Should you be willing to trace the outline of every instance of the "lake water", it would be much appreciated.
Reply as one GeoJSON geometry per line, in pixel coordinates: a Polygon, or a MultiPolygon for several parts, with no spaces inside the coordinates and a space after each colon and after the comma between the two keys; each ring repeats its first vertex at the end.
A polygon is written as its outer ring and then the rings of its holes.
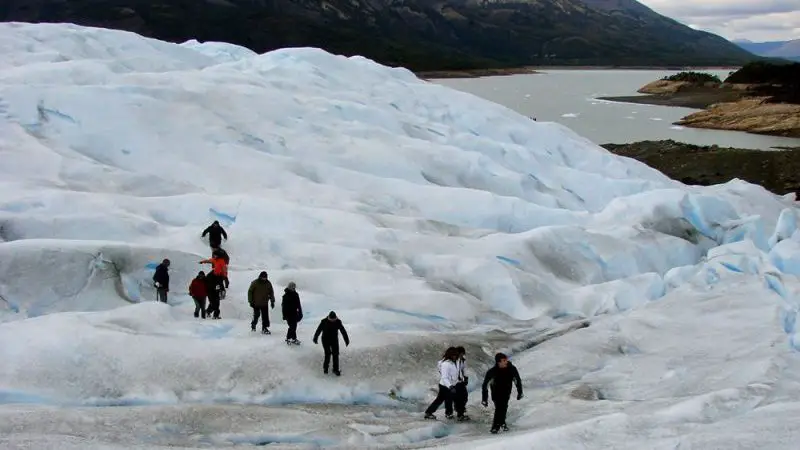
{"type": "MultiPolygon", "coordinates": [[[[598,144],[670,139],[700,145],[714,145],[767,150],[777,146],[800,146],[800,139],[764,136],[740,132],[694,129],[677,126],[672,123],[698,110],[686,108],[611,102],[596,99],[596,97],[637,95],[636,90],[650,82],[675,73],[677,71],[645,70],[547,70],[539,74],[463,79],[431,80],[436,83],[479,96],[541,121],[552,121],[560,123],[598,144]]],[[[713,70],[705,72],[714,73],[723,79],[729,74],[728,70],[713,70]]]]}

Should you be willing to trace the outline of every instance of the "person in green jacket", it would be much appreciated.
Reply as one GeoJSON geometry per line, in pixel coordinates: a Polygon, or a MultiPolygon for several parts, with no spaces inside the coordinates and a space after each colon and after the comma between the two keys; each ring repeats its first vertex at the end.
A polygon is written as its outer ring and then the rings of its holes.
{"type": "Polygon", "coordinates": [[[253,310],[253,318],[251,324],[251,331],[255,332],[259,317],[261,317],[262,323],[262,334],[271,334],[269,330],[270,323],[269,316],[269,306],[274,309],[275,305],[275,300],[273,287],[268,278],[267,272],[262,271],[257,279],[252,282],[248,290],[248,300],[249,304],[253,310]]]}

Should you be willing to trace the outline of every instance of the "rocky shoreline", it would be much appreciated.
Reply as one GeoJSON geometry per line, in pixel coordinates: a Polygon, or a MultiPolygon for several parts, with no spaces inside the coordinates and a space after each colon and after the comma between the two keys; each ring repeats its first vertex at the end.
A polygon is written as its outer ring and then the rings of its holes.
{"type": "Polygon", "coordinates": [[[673,179],[692,185],[710,185],[724,183],[737,178],[760,185],[774,193],[781,195],[795,192],[800,199],[800,147],[769,151],[712,146],[700,146],[678,142],[673,140],[643,141],[625,144],[605,144],[601,146],[618,155],[630,157],[658,170],[673,179]]]}
{"type": "Polygon", "coordinates": [[[504,76],[526,74],[533,74],[540,73],[529,67],[522,67],[518,68],[501,68],[493,69],[489,68],[483,69],[457,70],[425,71],[414,72],[418,78],[426,80],[437,79],[472,78],[496,76],[504,76]]]}
{"type": "Polygon", "coordinates": [[[688,127],[747,132],[752,133],[788,137],[800,137],[800,105],[789,103],[771,103],[768,97],[755,97],[749,84],[721,84],[658,80],[643,87],[637,91],[644,95],[633,96],[601,97],[602,100],[642,104],[682,107],[704,110],[687,116],[674,124],[688,127]]]}

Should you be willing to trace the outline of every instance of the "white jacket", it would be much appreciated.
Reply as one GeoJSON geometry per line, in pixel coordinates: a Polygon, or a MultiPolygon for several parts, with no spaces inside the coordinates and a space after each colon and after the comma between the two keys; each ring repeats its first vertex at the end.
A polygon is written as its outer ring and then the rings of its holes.
{"type": "Polygon", "coordinates": [[[453,387],[458,383],[459,375],[459,369],[453,361],[447,360],[442,361],[440,360],[437,365],[439,370],[440,375],[440,379],[439,384],[444,386],[448,388],[453,387]]]}

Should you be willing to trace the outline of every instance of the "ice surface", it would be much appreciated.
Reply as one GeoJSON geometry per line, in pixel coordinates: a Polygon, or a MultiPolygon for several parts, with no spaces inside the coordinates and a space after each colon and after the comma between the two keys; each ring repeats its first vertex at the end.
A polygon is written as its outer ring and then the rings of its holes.
{"type": "Polygon", "coordinates": [[[778,448],[799,438],[792,416],[800,410],[797,368],[800,254],[795,201],[739,180],[711,187],[687,187],[631,159],[615,156],[558,124],[528,120],[501,106],[421,80],[405,69],[383,67],[363,58],[335,56],[313,48],[287,49],[260,55],[230,44],[191,41],[177,46],[122,32],[58,24],[0,24],[0,348],[0,443],[3,448],[183,448],[267,445],[282,448],[403,448],[453,444],[473,448],[736,448],[778,448]],[[219,321],[194,320],[187,285],[209,252],[199,233],[215,219],[229,232],[230,288],[219,321]],[[435,362],[448,345],[468,348],[472,423],[454,424],[420,420],[436,382],[435,362]],[[306,316],[298,329],[303,345],[286,347],[278,308],[272,312],[272,336],[252,335],[246,287],[261,270],[267,270],[279,294],[290,280],[297,283],[306,316]],[[509,352],[522,373],[527,397],[512,404],[509,420],[514,433],[485,440],[490,415],[476,407],[477,384],[498,349],[509,352]],[[342,351],[342,378],[321,374],[321,350],[310,342],[316,324],[332,309],[343,319],[353,343],[342,351]],[[151,272],[164,257],[172,259],[170,304],[156,304],[151,272]]]}

